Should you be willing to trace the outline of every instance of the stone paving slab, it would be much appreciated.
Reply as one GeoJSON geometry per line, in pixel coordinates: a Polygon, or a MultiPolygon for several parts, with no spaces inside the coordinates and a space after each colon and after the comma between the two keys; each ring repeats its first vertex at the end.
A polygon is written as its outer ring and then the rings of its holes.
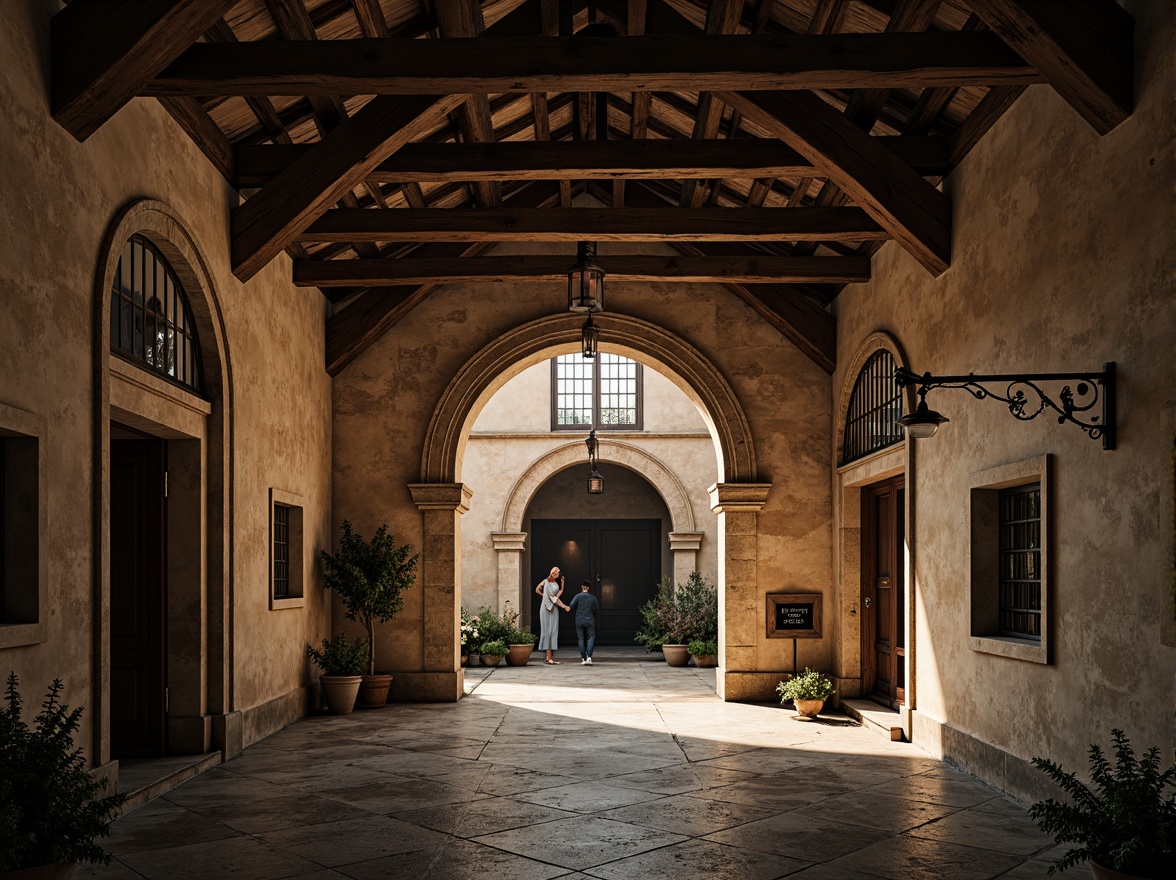
{"type": "MultiPolygon", "coordinates": [[[[803,723],[779,706],[721,703],[714,694],[714,672],[647,662],[606,663],[588,667],[570,663],[487,670],[466,686],[471,693],[457,705],[397,705],[342,717],[320,716],[301,721],[117,820],[107,845],[114,858],[110,867],[83,866],[75,876],[107,880],[209,878],[336,880],[398,877],[452,880],[509,876],[514,880],[774,880],[784,877],[808,880],[1030,880],[1044,876],[1056,851],[1018,804],[978,780],[952,770],[909,744],[894,743],[834,715],[803,723]]],[[[1086,868],[1066,872],[1068,880],[1090,877],[1086,868]]]]}

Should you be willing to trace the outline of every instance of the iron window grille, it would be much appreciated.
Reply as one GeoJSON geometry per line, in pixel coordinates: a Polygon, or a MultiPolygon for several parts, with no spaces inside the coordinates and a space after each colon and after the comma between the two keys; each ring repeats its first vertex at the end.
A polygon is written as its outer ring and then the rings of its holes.
{"type": "Polygon", "coordinates": [[[290,597],[290,507],[276,503],[273,508],[273,599],[285,599],[290,597]]]}
{"type": "Polygon", "coordinates": [[[110,340],[113,352],[197,394],[202,394],[202,374],[195,325],[183,288],[174,272],[160,251],[142,235],[134,235],[127,241],[116,268],[111,301],[110,340]]]}
{"type": "Polygon", "coordinates": [[[896,364],[891,353],[884,349],[876,352],[868,359],[858,376],[852,392],[845,425],[842,464],[846,464],[903,441],[903,431],[897,420],[902,414],[902,391],[895,378],[896,364]]]}
{"type": "Polygon", "coordinates": [[[584,359],[579,353],[552,358],[552,415],[551,426],[553,431],[581,431],[595,427],[614,431],[643,430],[643,374],[641,365],[633,360],[616,354],[600,353],[595,360],[584,359]]]}
{"type": "Polygon", "coordinates": [[[1034,640],[1041,640],[1041,483],[1036,483],[1004,489],[1000,493],[999,512],[1000,546],[999,607],[999,629],[1001,635],[1034,640]]]}

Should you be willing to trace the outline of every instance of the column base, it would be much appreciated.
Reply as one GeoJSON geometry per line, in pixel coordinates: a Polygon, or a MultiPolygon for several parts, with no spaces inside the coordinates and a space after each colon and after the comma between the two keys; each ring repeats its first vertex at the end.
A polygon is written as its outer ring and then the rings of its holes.
{"type": "Polygon", "coordinates": [[[393,702],[457,702],[462,698],[464,691],[464,669],[459,669],[454,672],[394,672],[390,698],[393,702]]]}
{"type": "Polygon", "coordinates": [[[716,690],[719,697],[725,701],[744,702],[777,702],[779,698],[776,690],[777,684],[784,678],[781,672],[757,672],[731,671],[720,667],[716,672],[716,690]]]}

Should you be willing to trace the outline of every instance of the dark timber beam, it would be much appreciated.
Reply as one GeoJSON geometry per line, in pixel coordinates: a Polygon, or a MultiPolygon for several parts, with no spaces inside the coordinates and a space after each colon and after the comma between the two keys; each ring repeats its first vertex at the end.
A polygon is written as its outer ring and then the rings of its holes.
{"type": "Polygon", "coordinates": [[[601,240],[612,241],[869,241],[889,239],[892,235],[862,209],[853,207],[789,209],[759,208],[729,208],[514,209],[506,208],[494,211],[470,209],[376,210],[337,209],[326,212],[296,237],[303,241],[333,242],[368,241],[388,242],[557,241],[601,240]]]}
{"type": "Polygon", "coordinates": [[[1101,134],[1107,133],[1130,115],[1133,108],[1133,43],[1134,21],[1131,15],[1113,0],[968,0],[972,9],[988,26],[1040,72],[1061,96],[1101,134]]]}
{"type": "Polygon", "coordinates": [[[53,118],[79,141],[84,141],[136,95],[235,4],[238,0],[74,0],[51,19],[52,65],[51,105],[53,118]]]}
{"type": "Polygon", "coordinates": [[[303,230],[366,178],[375,167],[412,138],[441,123],[446,115],[462,103],[462,96],[377,96],[269,182],[263,189],[233,210],[231,217],[232,271],[242,282],[252,277],[298,237],[303,230]]]}
{"type": "MultiPolygon", "coordinates": [[[[535,142],[407,144],[373,170],[366,179],[383,184],[517,180],[737,178],[775,178],[814,173],[814,166],[807,158],[775,139],[746,138],[738,140],[680,140],[535,142]]],[[[235,150],[236,185],[241,188],[262,187],[302,156],[315,148],[311,145],[240,145],[235,150]]],[[[949,173],[947,139],[936,137],[878,137],[874,139],[923,176],[941,177],[949,173]]]]}
{"type": "Polygon", "coordinates": [[[721,93],[721,99],[801,153],[819,168],[899,242],[913,256],[936,277],[949,267],[951,246],[951,206],[948,198],[826,102],[808,92],[721,93]]]}
{"type": "MultiPolygon", "coordinates": [[[[467,257],[460,259],[428,259],[409,256],[401,259],[301,260],[294,262],[294,283],[299,286],[335,287],[478,282],[556,284],[564,282],[574,256],[529,255],[494,257],[467,257]]],[[[762,284],[767,283],[861,283],[870,280],[870,261],[868,257],[800,257],[778,256],[728,257],[625,256],[608,256],[606,270],[610,282],[665,282],[762,284]]]]}
{"type": "Polygon", "coordinates": [[[457,38],[437,40],[361,40],[277,41],[193,45],[139,92],[150,96],[234,95],[471,94],[527,92],[794,90],[1039,84],[1044,79],[993,33],[947,33],[810,35],[721,35],[683,34],[628,37],[623,40],[585,37],[457,38]]]}

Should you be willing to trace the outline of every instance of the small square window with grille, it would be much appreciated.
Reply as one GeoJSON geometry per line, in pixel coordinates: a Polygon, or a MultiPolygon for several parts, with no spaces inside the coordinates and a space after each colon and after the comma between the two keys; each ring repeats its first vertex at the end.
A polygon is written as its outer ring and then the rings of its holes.
{"type": "Polygon", "coordinates": [[[1032,639],[1041,639],[1041,489],[1040,482],[1001,490],[999,504],[1000,558],[999,591],[999,625],[1001,635],[1032,639]]]}
{"type": "Polygon", "coordinates": [[[642,430],[642,366],[631,359],[616,354],[602,353],[594,360],[585,359],[580,354],[562,355],[552,359],[552,431],[587,430],[593,428],[612,430],[642,430]]]}

